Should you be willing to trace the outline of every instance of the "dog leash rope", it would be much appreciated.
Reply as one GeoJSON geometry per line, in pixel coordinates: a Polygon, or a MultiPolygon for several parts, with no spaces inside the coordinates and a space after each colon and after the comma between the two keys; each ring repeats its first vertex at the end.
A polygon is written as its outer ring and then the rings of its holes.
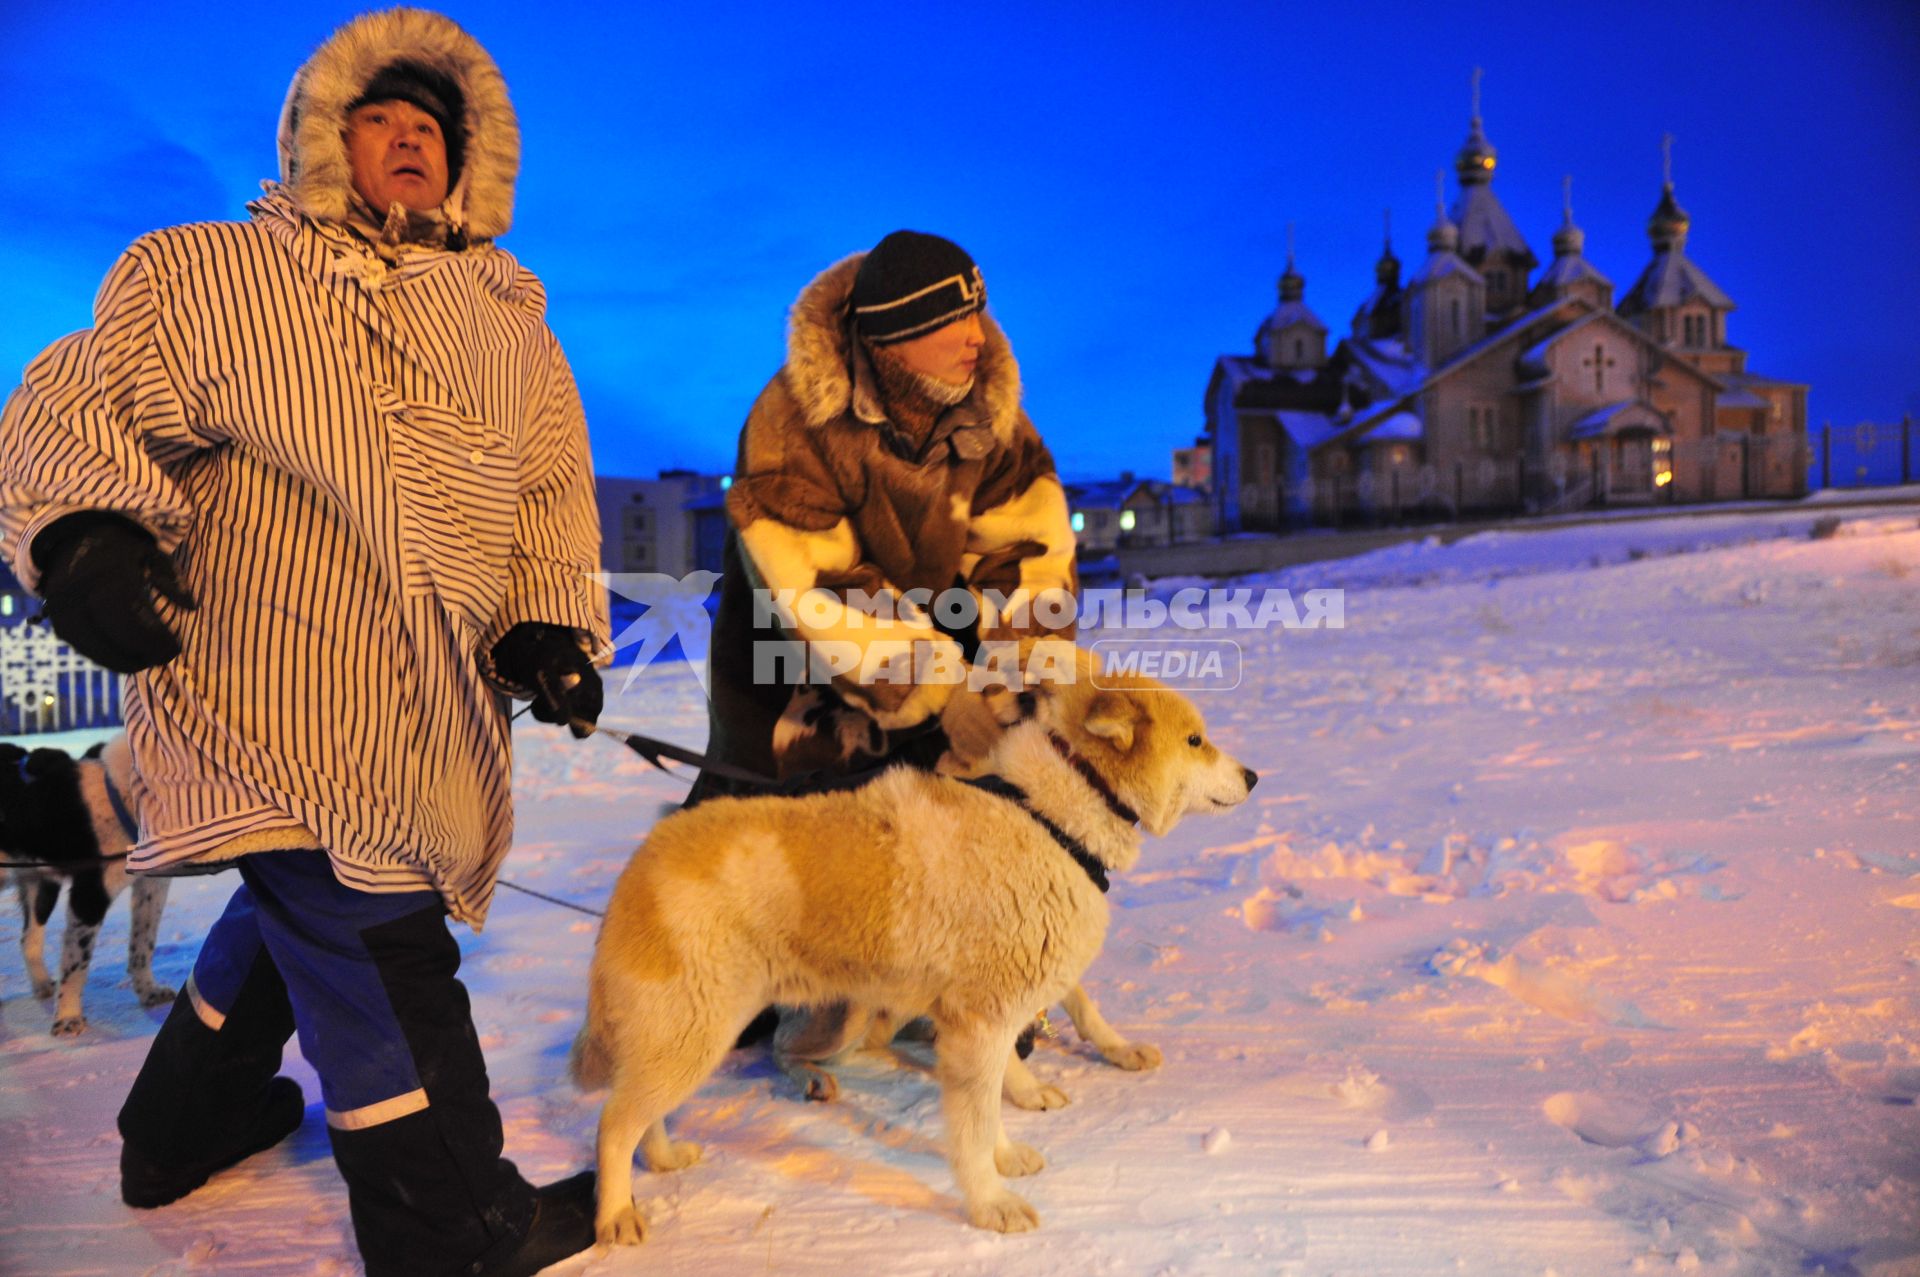
{"type": "Polygon", "coordinates": [[[117,854],[89,857],[73,860],[56,861],[36,860],[23,860],[0,854],[0,869],[38,867],[64,869],[81,868],[114,862],[126,859],[132,853],[125,852],[117,854]]]}
{"type": "Polygon", "coordinates": [[[496,878],[496,884],[546,902],[584,914],[604,919],[605,912],[537,891],[502,878],[496,878]]]}

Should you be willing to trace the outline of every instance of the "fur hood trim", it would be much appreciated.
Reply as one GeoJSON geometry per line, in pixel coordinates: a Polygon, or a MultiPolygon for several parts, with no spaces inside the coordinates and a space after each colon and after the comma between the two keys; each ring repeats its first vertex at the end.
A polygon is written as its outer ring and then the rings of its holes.
{"type": "Polygon", "coordinates": [[[338,224],[346,221],[351,193],[351,169],[343,137],[349,106],[378,72],[397,60],[417,61],[453,79],[464,95],[465,152],[461,175],[443,207],[450,222],[475,239],[492,240],[510,229],[520,149],[517,120],[499,69],[487,52],[455,22],[441,15],[417,9],[397,8],[359,16],[335,31],[294,76],[282,112],[278,135],[281,176],[301,212],[317,220],[338,224]]]}
{"type": "MultiPolygon", "coordinates": [[[[885,414],[865,384],[857,384],[853,361],[864,357],[851,333],[849,300],[857,270],[866,253],[851,255],[822,272],[801,293],[790,311],[786,381],[809,426],[821,426],[842,416],[851,408],[862,421],[884,421],[885,414]]],[[[1021,386],[1018,367],[1007,338],[988,312],[980,311],[985,339],[976,368],[973,398],[984,407],[995,438],[1004,443],[1011,441],[1020,415],[1021,386]]]]}

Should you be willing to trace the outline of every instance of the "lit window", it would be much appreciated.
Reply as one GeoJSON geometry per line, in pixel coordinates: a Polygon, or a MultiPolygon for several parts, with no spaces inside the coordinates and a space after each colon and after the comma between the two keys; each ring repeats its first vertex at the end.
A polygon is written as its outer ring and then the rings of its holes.
{"type": "Polygon", "coordinates": [[[1132,531],[1136,524],[1136,512],[1130,509],[1121,511],[1119,518],[1119,526],[1122,531],[1132,531]]]}
{"type": "Polygon", "coordinates": [[[14,600],[11,594],[0,595],[0,616],[12,616],[14,612],[14,600]]]}
{"type": "Polygon", "coordinates": [[[730,475],[721,477],[720,486],[723,491],[730,489],[734,478],[730,475]]]}
{"type": "Polygon", "coordinates": [[[1073,531],[1077,533],[1082,532],[1085,526],[1085,516],[1083,512],[1076,511],[1071,514],[1070,525],[1073,531]]]}

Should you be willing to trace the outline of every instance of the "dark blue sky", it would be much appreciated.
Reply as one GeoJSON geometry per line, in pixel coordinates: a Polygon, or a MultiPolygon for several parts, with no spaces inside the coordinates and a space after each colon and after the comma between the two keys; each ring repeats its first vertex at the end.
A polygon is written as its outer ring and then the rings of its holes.
{"type": "MultiPolygon", "coordinates": [[[[447,6],[500,61],[522,117],[525,148],[516,229],[502,242],[548,281],[552,319],[578,371],[602,472],[639,474],[672,465],[724,468],[745,409],[782,357],[785,307],[816,270],[901,225],[942,232],[974,252],[1023,367],[1029,409],[1069,477],[1167,472],[1169,450],[1192,439],[1214,356],[1246,350],[1273,297],[1292,220],[1309,302],[1337,336],[1370,286],[1383,209],[1393,209],[1395,251],[1410,269],[1423,253],[1436,169],[1450,167],[1468,128],[1470,70],[1484,66],[1484,125],[1500,156],[1494,187],[1544,262],[1568,172],[1590,259],[1624,292],[1650,256],[1643,226],[1659,195],[1661,133],[1674,133],[1677,194],[1694,219],[1689,252],[1738,303],[1729,331],[1757,372],[1811,383],[1810,418],[1844,423],[1920,412],[1920,7],[1900,0],[1657,4],[1216,4],[764,5],[713,7],[474,3],[447,6]]],[[[6,2],[0,74],[0,273],[11,289],[0,323],[0,368],[9,384],[35,350],[86,321],[93,288],[124,243],[158,224],[233,216],[275,167],[274,124],[290,73],[352,6],[6,2]]]]}

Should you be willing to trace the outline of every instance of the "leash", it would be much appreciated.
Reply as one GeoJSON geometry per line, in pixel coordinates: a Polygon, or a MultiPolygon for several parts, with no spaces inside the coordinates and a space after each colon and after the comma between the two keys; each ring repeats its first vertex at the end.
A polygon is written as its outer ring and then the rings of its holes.
{"type": "Polygon", "coordinates": [[[575,719],[574,724],[588,726],[593,733],[606,736],[622,744],[663,772],[674,773],[664,760],[669,759],[696,767],[722,777],[761,788],[776,789],[786,783],[750,770],[712,759],[700,753],[638,733],[627,732],[575,719]]]}
{"type": "Polygon", "coordinates": [[[605,918],[605,912],[588,907],[531,889],[502,878],[496,878],[496,884],[554,905],[597,918],[605,918]]]}

